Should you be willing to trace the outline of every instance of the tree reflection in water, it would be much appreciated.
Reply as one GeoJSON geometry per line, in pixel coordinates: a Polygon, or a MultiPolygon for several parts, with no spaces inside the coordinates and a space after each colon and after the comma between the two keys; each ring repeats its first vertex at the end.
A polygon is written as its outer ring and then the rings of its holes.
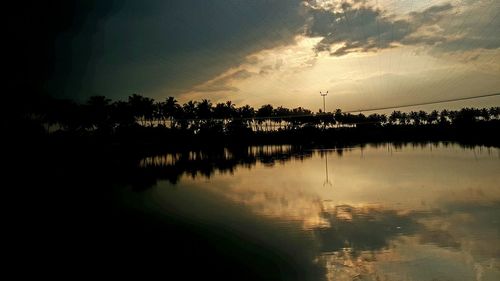
{"type": "MultiPolygon", "coordinates": [[[[179,177],[190,176],[185,181],[196,184],[200,190],[208,190],[228,200],[244,206],[263,218],[280,221],[302,222],[302,230],[312,235],[316,244],[317,255],[314,262],[325,269],[327,280],[430,280],[434,279],[473,280],[493,280],[500,275],[497,243],[499,242],[497,217],[500,216],[500,194],[498,188],[489,184],[495,176],[489,172],[475,173],[464,169],[469,162],[463,160],[470,156],[474,161],[497,156],[488,148],[459,147],[455,144],[402,143],[368,145],[363,150],[362,159],[360,149],[354,148],[313,150],[302,147],[248,149],[243,155],[245,160],[235,161],[233,151],[220,152],[217,157],[211,158],[203,153],[185,154],[184,159],[191,159],[195,163],[212,163],[209,170],[197,169],[186,170],[180,169],[179,177]],[[332,164],[339,173],[335,178],[335,189],[324,189],[324,181],[332,181],[327,166],[331,164],[329,157],[337,154],[337,159],[332,164]],[[317,182],[323,188],[317,189],[302,183],[303,177],[309,175],[314,161],[319,179],[304,182],[317,182]],[[378,196],[383,203],[376,204],[360,201],[351,195],[369,199],[369,194],[378,196]],[[371,162],[376,158],[374,151],[384,154],[385,164],[371,162]],[[245,186],[235,179],[235,184],[225,185],[232,177],[245,179],[245,186]],[[349,167],[340,167],[338,162],[347,165],[343,157],[354,159],[349,167]],[[470,189],[474,182],[486,188],[470,189]],[[463,182],[455,183],[450,175],[461,178],[463,182]],[[333,200],[324,198],[325,191],[333,195],[333,200]],[[214,179],[202,185],[201,178],[214,179]],[[359,187],[368,195],[356,194],[359,187]],[[408,203],[420,199],[419,205],[415,206],[408,203]],[[231,169],[221,163],[233,163],[231,169]],[[481,178],[480,173],[490,178],[481,178]],[[230,176],[223,173],[236,173],[230,176]],[[218,171],[223,174],[214,176],[218,171]]],[[[174,162],[167,156],[163,156],[163,170],[180,164],[189,166],[186,160],[174,162]]]]}

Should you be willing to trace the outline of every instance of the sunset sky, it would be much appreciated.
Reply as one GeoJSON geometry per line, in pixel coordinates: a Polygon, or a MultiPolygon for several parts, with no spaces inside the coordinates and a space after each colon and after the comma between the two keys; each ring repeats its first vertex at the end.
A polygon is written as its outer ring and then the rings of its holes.
{"type": "MultiPolygon", "coordinates": [[[[238,105],[249,104],[256,107],[268,103],[290,107],[302,106],[315,110],[323,106],[319,91],[328,91],[327,110],[335,108],[354,110],[490,94],[500,92],[500,0],[318,0],[314,1],[284,0],[227,1],[221,0],[199,1],[190,0],[174,1],[115,1],[96,5],[82,14],[79,21],[59,34],[54,43],[54,60],[53,71],[46,88],[54,95],[82,101],[93,95],[104,95],[114,99],[125,99],[134,92],[160,100],[172,95],[180,101],[208,99],[215,103],[230,100],[238,105]]],[[[499,96],[442,105],[446,107],[465,106],[499,106],[499,96]]]]}

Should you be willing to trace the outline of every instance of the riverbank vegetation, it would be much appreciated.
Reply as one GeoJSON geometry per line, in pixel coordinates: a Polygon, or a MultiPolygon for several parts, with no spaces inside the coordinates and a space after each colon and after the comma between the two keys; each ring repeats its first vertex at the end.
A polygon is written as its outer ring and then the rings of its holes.
{"type": "Polygon", "coordinates": [[[498,145],[499,140],[494,133],[500,129],[500,107],[482,108],[464,108],[460,110],[424,111],[394,111],[390,114],[347,112],[337,109],[332,112],[315,112],[301,107],[289,108],[267,104],[255,109],[249,105],[237,106],[230,101],[215,104],[206,99],[199,101],[191,101],[181,104],[172,96],[160,101],[134,94],[125,101],[113,101],[103,96],[95,96],[80,104],[70,100],[54,99],[45,99],[25,107],[13,122],[6,122],[10,135],[24,136],[24,138],[39,137],[64,144],[69,141],[119,144],[184,146],[189,145],[206,145],[236,143],[249,144],[272,143],[314,143],[333,142],[337,143],[354,142],[402,140],[406,141],[437,140],[467,141],[498,145]]]}

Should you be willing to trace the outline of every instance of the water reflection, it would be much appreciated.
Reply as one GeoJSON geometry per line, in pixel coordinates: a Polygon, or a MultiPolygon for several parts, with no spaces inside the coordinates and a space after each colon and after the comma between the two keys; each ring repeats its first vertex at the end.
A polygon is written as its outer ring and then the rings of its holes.
{"type": "Polygon", "coordinates": [[[149,171],[157,179],[165,179],[147,193],[150,200],[185,217],[196,218],[204,222],[215,222],[240,233],[246,233],[257,240],[279,245],[277,250],[301,257],[301,266],[308,267],[307,262],[321,267],[324,271],[321,275],[327,280],[500,280],[500,153],[498,148],[464,147],[447,143],[425,143],[421,144],[380,144],[348,148],[320,149],[286,146],[255,147],[214,152],[192,151],[148,157],[140,160],[140,168],[149,171]],[[234,208],[242,208],[247,212],[244,219],[234,208]],[[312,249],[313,255],[299,254],[306,248],[312,249]],[[293,243],[278,243],[280,239],[286,241],[293,236],[293,243]],[[217,206],[221,213],[214,213],[213,206],[217,206]]]}
{"type": "Polygon", "coordinates": [[[328,153],[326,153],[324,154],[325,158],[325,180],[323,184],[323,186],[325,186],[332,187],[333,185],[331,181],[330,182],[329,177],[328,160],[328,153]]]}
{"type": "Polygon", "coordinates": [[[305,151],[300,147],[296,147],[288,145],[268,145],[264,146],[236,147],[230,149],[226,148],[222,148],[213,150],[201,150],[176,152],[150,156],[140,159],[138,165],[138,172],[143,171],[154,181],[160,179],[165,179],[175,185],[183,175],[188,175],[193,178],[201,176],[209,179],[217,173],[222,174],[226,173],[233,174],[237,167],[242,167],[250,169],[258,163],[271,167],[277,164],[282,164],[293,159],[303,160],[312,157],[312,151],[305,151]]]}

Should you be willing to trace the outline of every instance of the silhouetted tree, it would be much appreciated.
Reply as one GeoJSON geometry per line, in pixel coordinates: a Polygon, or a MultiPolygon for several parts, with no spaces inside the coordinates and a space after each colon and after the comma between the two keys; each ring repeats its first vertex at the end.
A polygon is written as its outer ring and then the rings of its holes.
{"type": "Polygon", "coordinates": [[[449,122],[448,117],[449,119],[449,115],[450,115],[448,110],[445,109],[440,112],[439,121],[439,123],[443,125],[444,124],[448,124],[449,122]]]}
{"type": "Polygon", "coordinates": [[[174,117],[175,118],[180,118],[181,115],[182,117],[182,113],[180,112],[182,109],[177,100],[173,97],[168,97],[163,105],[163,107],[164,107],[162,111],[166,119],[167,118],[170,122],[170,127],[173,128],[176,126],[174,117]]]}
{"type": "MultiPolygon", "coordinates": [[[[144,126],[146,125],[147,121],[153,121],[152,120],[154,115],[154,100],[150,98],[147,98],[137,94],[133,94],[132,96],[129,96],[128,101],[130,105],[130,108],[135,118],[144,126]]],[[[150,122],[150,126],[152,123],[150,122]]]]}
{"type": "Polygon", "coordinates": [[[266,132],[268,129],[268,125],[270,122],[270,118],[273,117],[273,106],[269,104],[261,106],[257,111],[256,113],[257,121],[257,122],[260,126],[264,121],[264,123],[266,126],[266,132]]]}
{"type": "Polygon", "coordinates": [[[490,118],[496,118],[496,119],[500,118],[500,107],[491,107],[489,110],[490,118]]]}
{"type": "Polygon", "coordinates": [[[224,103],[219,103],[215,105],[214,112],[214,117],[218,119],[222,119],[226,120],[237,116],[237,111],[235,105],[230,101],[228,101],[224,103]]]}
{"type": "Polygon", "coordinates": [[[186,102],[188,103],[183,104],[182,109],[179,113],[181,113],[177,120],[180,124],[181,125],[181,129],[189,129],[192,124],[194,119],[196,118],[197,110],[197,102],[191,101],[186,102]]]}
{"type": "Polygon", "coordinates": [[[479,116],[484,120],[489,121],[490,119],[490,114],[488,110],[489,109],[484,108],[480,110],[479,116]]]}
{"type": "Polygon", "coordinates": [[[438,122],[439,116],[439,112],[437,110],[433,110],[428,116],[427,121],[429,124],[436,124],[438,122]]]}
{"type": "Polygon", "coordinates": [[[207,99],[203,99],[202,101],[197,103],[196,106],[196,118],[199,119],[211,119],[212,117],[212,103],[207,99]]]}
{"type": "Polygon", "coordinates": [[[428,116],[427,112],[421,110],[418,112],[418,116],[419,124],[427,124],[428,122],[428,116]]]}
{"type": "Polygon", "coordinates": [[[394,125],[398,124],[401,120],[401,111],[394,111],[390,114],[389,118],[389,122],[394,125]]]}
{"type": "Polygon", "coordinates": [[[453,123],[458,126],[472,126],[476,121],[476,119],[480,112],[475,110],[476,109],[468,108],[464,108],[454,114],[453,123]]]}
{"type": "Polygon", "coordinates": [[[135,123],[135,117],[131,109],[131,107],[129,103],[122,101],[118,101],[113,103],[111,107],[111,111],[110,115],[112,122],[120,127],[129,127],[134,125],[135,123]]]}
{"type": "Polygon", "coordinates": [[[93,96],[88,99],[86,106],[88,121],[90,126],[98,130],[111,130],[113,126],[111,118],[111,114],[110,105],[111,100],[103,96],[93,96]]]}

